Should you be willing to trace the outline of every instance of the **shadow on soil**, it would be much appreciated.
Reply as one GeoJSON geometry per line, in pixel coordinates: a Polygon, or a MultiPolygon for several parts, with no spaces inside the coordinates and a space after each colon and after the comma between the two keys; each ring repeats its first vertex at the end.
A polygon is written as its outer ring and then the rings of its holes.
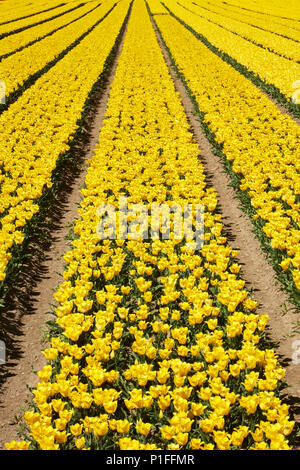
{"type": "Polygon", "coordinates": [[[76,180],[80,177],[87,154],[93,142],[93,135],[97,110],[101,104],[110,86],[132,7],[131,3],[116,41],[103,67],[103,71],[94,85],[85,104],[81,120],[77,123],[79,128],[69,145],[69,151],[59,159],[56,168],[52,174],[53,187],[40,199],[40,209],[35,219],[28,224],[27,230],[28,236],[17,254],[19,265],[10,270],[5,283],[6,290],[1,295],[3,305],[0,309],[0,335],[6,346],[6,364],[1,365],[0,384],[0,409],[2,389],[7,379],[15,375],[14,369],[24,352],[20,344],[27,316],[36,313],[36,306],[37,298],[40,294],[39,285],[40,281],[51,277],[47,264],[53,257],[51,252],[58,239],[58,233],[62,228],[62,219],[68,209],[71,193],[79,188],[76,180]]]}
{"type": "Polygon", "coordinates": [[[23,334],[23,327],[26,321],[26,317],[36,313],[36,302],[40,294],[39,285],[41,281],[51,277],[47,264],[53,257],[52,253],[53,247],[59,240],[58,233],[62,228],[62,219],[68,210],[68,206],[71,194],[76,188],[76,180],[80,177],[86,157],[87,149],[91,143],[92,133],[96,110],[106,90],[109,80],[109,70],[107,69],[100,81],[93,90],[80,131],[75,137],[71,144],[71,148],[66,158],[63,159],[55,171],[54,185],[43,200],[38,218],[29,229],[30,236],[26,239],[22,246],[22,251],[17,254],[21,261],[21,266],[15,267],[10,271],[7,281],[8,289],[3,300],[4,306],[0,310],[0,333],[6,347],[6,364],[0,366],[0,408],[1,406],[1,390],[7,379],[15,375],[14,370],[24,353],[20,345],[23,334]]]}

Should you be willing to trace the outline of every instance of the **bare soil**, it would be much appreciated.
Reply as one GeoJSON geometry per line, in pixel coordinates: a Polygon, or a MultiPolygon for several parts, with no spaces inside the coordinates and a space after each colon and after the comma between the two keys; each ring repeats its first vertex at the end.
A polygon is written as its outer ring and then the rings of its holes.
{"type": "Polygon", "coordinates": [[[5,449],[4,443],[19,439],[18,433],[23,414],[27,404],[32,396],[28,387],[35,387],[38,381],[37,376],[34,371],[38,371],[47,363],[40,350],[45,347],[44,333],[46,322],[54,318],[50,312],[51,306],[56,305],[53,295],[62,279],[62,274],[64,267],[63,255],[69,248],[68,233],[78,214],[77,210],[81,200],[80,190],[84,183],[88,162],[93,156],[95,147],[98,142],[110,90],[119,56],[121,52],[127,25],[126,25],[111,63],[101,87],[95,94],[89,113],[86,117],[83,136],[72,151],[76,157],[76,164],[72,163],[61,169],[65,172],[64,179],[57,201],[51,207],[47,216],[49,220],[42,242],[37,236],[31,243],[31,261],[23,268],[18,280],[18,286],[14,286],[14,296],[10,300],[9,305],[2,314],[2,326],[6,324],[6,329],[8,340],[6,344],[7,352],[6,365],[1,365],[0,388],[0,449],[5,449]]]}
{"type": "MultiPolygon", "coordinates": [[[[252,292],[251,296],[259,303],[258,312],[269,315],[269,324],[266,331],[268,338],[277,345],[276,350],[279,361],[286,371],[285,380],[288,386],[282,397],[284,401],[290,405],[291,414],[296,421],[300,423],[300,365],[291,359],[295,351],[293,347],[294,340],[300,340],[300,334],[295,334],[294,324],[297,320],[298,316],[294,306],[290,302],[288,296],[283,290],[276,276],[275,272],[264,253],[256,236],[253,232],[253,227],[249,218],[242,209],[235,190],[230,186],[231,182],[230,177],[224,168],[220,158],[213,153],[213,148],[201,127],[200,120],[196,117],[194,105],[170,60],[169,54],[164,45],[154,22],[152,21],[163,55],[167,64],[176,89],[179,93],[192,131],[199,148],[201,161],[204,166],[207,184],[217,191],[219,204],[225,231],[230,245],[239,251],[237,259],[241,267],[241,276],[246,282],[246,287],[252,292]]],[[[283,107],[275,103],[281,111],[287,113],[283,107]]]]}
{"type": "MultiPolygon", "coordinates": [[[[0,449],[4,449],[4,443],[18,438],[19,423],[27,402],[32,397],[26,386],[34,387],[38,380],[33,370],[38,370],[47,362],[41,353],[44,323],[53,318],[49,313],[50,305],[54,303],[53,294],[62,278],[63,266],[62,256],[69,247],[66,239],[70,226],[78,216],[77,209],[81,199],[80,189],[83,185],[88,161],[92,156],[97,142],[108,100],[109,92],[124,39],[126,27],[104,85],[95,97],[93,108],[86,131],[84,140],[78,144],[76,151],[78,156],[78,166],[65,169],[64,186],[55,207],[51,207],[49,218],[51,222],[47,231],[46,241],[35,240],[33,244],[33,257],[21,274],[15,296],[4,313],[9,339],[7,346],[7,363],[1,367],[0,390],[0,449]]],[[[288,387],[285,401],[290,404],[294,419],[300,421],[299,411],[300,397],[300,366],[292,363],[293,341],[299,337],[290,336],[293,331],[292,323],[296,321],[296,316],[286,294],[281,291],[273,269],[267,260],[256,237],[252,231],[252,225],[247,215],[243,212],[237,199],[234,189],[230,187],[230,179],[218,157],[214,155],[212,147],[205,136],[198,120],[194,113],[194,108],[182,82],[172,67],[167,53],[157,32],[157,37],[175,85],[176,90],[180,93],[182,103],[201,153],[201,158],[207,177],[207,183],[217,191],[224,226],[231,246],[239,250],[238,260],[242,267],[242,276],[246,281],[248,289],[253,288],[252,297],[259,302],[259,312],[266,313],[270,316],[268,334],[272,340],[279,342],[277,350],[280,361],[285,367],[288,387]]]]}

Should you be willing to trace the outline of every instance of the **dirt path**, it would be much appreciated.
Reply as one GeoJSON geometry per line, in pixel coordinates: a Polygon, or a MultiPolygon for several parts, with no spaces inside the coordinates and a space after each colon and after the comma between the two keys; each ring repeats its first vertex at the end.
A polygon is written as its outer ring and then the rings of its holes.
{"type": "MultiPolygon", "coordinates": [[[[251,75],[250,77],[246,75],[241,71],[236,66],[231,64],[235,70],[236,70],[247,79],[276,106],[281,113],[287,115],[299,125],[300,125],[300,118],[296,117],[293,113],[288,110],[286,106],[282,104],[267,91],[264,88],[264,86],[260,86],[259,84],[255,83],[255,75],[254,71],[250,71],[251,75]]],[[[206,38],[192,28],[192,30],[196,33],[196,37],[200,35],[203,39],[204,37],[212,47],[212,49],[205,44],[205,41],[198,37],[199,41],[200,41],[214,53],[223,60],[230,65],[230,60],[228,63],[227,59],[222,56],[223,52],[206,38]],[[219,52],[215,52],[216,49],[219,52]]],[[[229,58],[234,61],[234,63],[242,68],[242,70],[247,70],[247,67],[246,67],[228,54],[229,53],[224,52],[225,56],[229,58]]],[[[180,23],[184,26],[187,24],[170,11],[168,7],[165,7],[168,12],[180,23]]],[[[257,75],[257,77],[262,84],[263,80],[257,75]]],[[[280,90],[276,87],[275,88],[280,94],[280,90]]],[[[285,98],[288,96],[281,95],[285,98]]]]}
{"type": "MultiPolygon", "coordinates": [[[[18,438],[17,433],[19,426],[15,416],[19,416],[29,394],[26,385],[35,386],[37,381],[32,369],[38,370],[46,363],[41,353],[42,330],[46,321],[53,318],[46,313],[50,310],[49,304],[53,303],[53,293],[61,280],[60,274],[63,270],[62,256],[68,248],[67,236],[70,224],[77,216],[77,208],[80,198],[79,188],[83,185],[88,159],[92,156],[102,123],[117,62],[123,43],[125,29],[105,85],[95,98],[94,110],[83,147],[79,145],[78,152],[80,165],[75,172],[71,170],[66,175],[66,184],[52,215],[54,223],[46,245],[45,259],[41,261],[38,256],[29,264],[26,283],[30,288],[18,306],[6,313],[12,327],[10,332],[11,342],[5,367],[1,365],[0,416],[0,448],[4,448],[4,443],[18,438]],[[29,275],[33,268],[34,274],[29,275]]],[[[285,294],[280,291],[273,269],[266,259],[254,234],[250,220],[241,210],[233,189],[229,187],[230,180],[218,158],[213,154],[211,146],[202,131],[199,122],[193,114],[193,105],[187,94],[183,84],[172,68],[167,53],[158,37],[164,55],[176,87],[180,94],[186,113],[199,146],[208,181],[218,192],[220,205],[226,230],[234,234],[229,238],[230,244],[240,250],[238,257],[243,269],[243,277],[247,282],[248,287],[254,288],[253,296],[260,304],[260,311],[270,314],[269,334],[272,339],[280,342],[278,352],[287,372],[286,379],[289,385],[287,401],[293,405],[294,418],[299,420],[300,387],[298,385],[300,378],[300,365],[292,364],[291,357],[293,353],[292,343],[298,337],[283,339],[291,330],[291,325],[295,320],[295,316],[285,294]],[[281,303],[285,303],[288,312],[283,316],[281,303]]],[[[45,247],[39,246],[40,251],[45,247]]]]}
{"type": "Polygon", "coordinates": [[[293,347],[293,342],[300,339],[300,335],[291,337],[293,329],[292,323],[296,322],[295,308],[290,303],[286,294],[281,290],[274,271],[262,250],[258,240],[252,230],[252,224],[248,216],[242,211],[234,189],[229,186],[231,181],[222,164],[221,160],[213,153],[213,149],[202,130],[199,120],[195,115],[194,106],[187,92],[183,83],[172,66],[169,55],[163,44],[155,24],[152,20],[156,35],[176,88],[180,95],[187,117],[201,153],[201,158],[207,178],[207,183],[217,191],[223,223],[226,231],[230,245],[239,250],[238,261],[242,265],[241,274],[246,283],[247,289],[253,289],[252,297],[259,302],[259,313],[268,314],[270,318],[267,333],[271,340],[275,342],[280,342],[276,351],[281,363],[286,369],[286,380],[288,387],[285,393],[285,401],[290,404],[294,419],[300,422],[300,365],[293,363],[292,356],[295,351],[293,347]]]}
{"type": "Polygon", "coordinates": [[[59,198],[49,215],[51,222],[47,231],[46,241],[42,242],[38,239],[33,249],[34,255],[21,277],[20,282],[22,295],[12,301],[12,305],[5,313],[9,342],[5,367],[1,364],[0,389],[0,449],[4,449],[4,443],[18,438],[19,423],[27,402],[31,395],[26,385],[33,388],[38,380],[33,370],[37,371],[47,363],[41,352],[45,323],[54,317],[49,313],[50,305],[54,303],[53,294],[62,279],[63,265],[62,255],[69,249],[69,243],[66,237],[74,221],[78,216],[77,209],[81,199],[80,190],[84,183],[88,161],[93,155],[98,139],[108,101],[110,87],[113,80],[118,59],[121,52],[128,22],[128,20],[116,50],[113,61],[107,73],[100,89],[95,94],[89,115],[86,120],[85,133],[81,140],[74,149],[79,165],[64,168],[65,175],[59,198]]]}

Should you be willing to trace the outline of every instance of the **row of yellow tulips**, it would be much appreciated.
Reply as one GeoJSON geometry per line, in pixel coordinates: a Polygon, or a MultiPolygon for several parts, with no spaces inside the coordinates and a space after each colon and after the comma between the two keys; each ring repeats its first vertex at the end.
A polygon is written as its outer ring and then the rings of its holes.
{"type": "Polygon", "coordinates": [[[220,51],[227,54],[254,74],[259,76],[261,80],[267,84],[275,86],[289,101],[294,93],[293,84],[300,76],[300,64],[287,59],[271,52],[248,41],[234,33],[210,22],[206,19],[193,14],[173,0],[167,0],[162,2],[178,17],[191,27],[198,33],[203,36],[214,46],[220,51]]]}
{"type": "MultiPolygon", "coordinates": [[[[84,34],[108,12],[115,2],[113,1],[107,1],[102,5],[98,2],[89,3],[84,7],[65,16],[63,22],[75,21],[78,17],[88,13],[87,15],[40,41],[1,61],[1,79],[5,82],[7,100],[10,95],[21,87],[32,76],[33,76],[54,60],[84,34]],[[98,8],[94,9],[98,4],[98,8]]],[[[62,23],[61,18],[58,24],[62,23]]],[[[54,24],[50,28],[54,28],[54,24]]]]}
{"type": "MultiPolygon", "coordinates": [[[[89,11],[93,7],[89,3],[80,7],[79,8],[80,2],[74,2],[67,12],[48,22],[40,24],[24,30],[18,33],[10,35],[2,39],[0,53],[3,58],[12,54],[35,41],[37,41],[50,34],[57,29],[62,27],[79,17],[84,13],[89,11]]],[[[14,23],[10,23],[11,30],[14,30],[14,23]]],[[[1,68],[1,76],[2,74],[3,61],[2,59],[1,68]]],[[[96,5],[96,1],[92,3],[96,5]]],[[[35,22],[33,18],[31,22],[35,22]]]]}
{"type": "Polygon", "coordinates": [[[257,2],[250,0],[230,0],[229,4],[237,9],[237,11],[242,11],[243,14],[246,11],[257,16],[267,18],[271,21],[275,19],[279,21],[283,24],[288,24],[293,27],[298,28],[298,24],[300,17],[300,11],[299,4],[297,0],[291,0],[289,3],[289,7],[288,9],[285,0],[265,0],[263,4],[258,4],[257,2]]]}
{"type": "Polygon", "coordinates": [[[231,5],[227,4],[226,5],[221,1],[216,0],[213,4],[207,0],[197,0],[197,2],[193,2],[194,5],[209,9],[209,11],[217,13],[225,17],[240,21],[252,26],[254,26],[263,30],[275,33],[284,37],[300,41],[300,28],[297,29],[293,28],[293,22],[288,23],[286,20],[281,20],[275,17],[270,22],[270,18],[271,17],[246,10],[242,10],[231,5]]]}
{"type": "Polygon", "coordinates": [[[228,245],[216,210],[217,196],[213,189],[207,187],[198,149],[191,132],[180,100],[168,71],[143,0],[135,0],[118,64],[98,145],[87,172],[79,214],[73,228],[74,236],[71,249],[65,255],[66,267],[63,280],[54,296],[58,304],[49,337],[50,347],[43,351],[48,363],[38,372],[39,382],[33,392],[33,407],[24,414],[29,434],[23,441],[7,443],[7,449],[240,449],[289,449],[288,437],[295,423],[289,419],[289,409],[278,397],[285,371],[278,363],[275,352],[265,342],[264,331],[269,316],[255,314],[257,303],[251,299],[239,274],[236,252],[228,245]],[[101,219],[97,208],[109,203],[120,217],[119,200],[127,196],[128,209],[132,211],[137,203],[149,208],[153,203],[184,206],[190,204],[204,206],[204,246],[193,252],[186,247],[186,238],[144,239],[131,226],[127,237],[99,239],[95,229],[101,219]]]}
{"type": "Polygon", "coordinates": [[[74,48],[61,60],[45,74],[38,79],[33,86],[26,90],[21,97],[0,115],[1,176],[0,205],[0,282],[5,279],[7,265],[11,257],[11,250],[14,244],[21,244],[24,237],[23,229],[39,208],[38,201],[46,189],[52,186],[52,174],[59,157],[69,151],[69,143],[79,127],[85,104],[93,86],[97,81],[103,71],[108,57],[115,43],[129,7],[129,2],[123,0],[116,5],[108,16],[99,24],[74,48]]]}
{"type": "Polygon", "coordinates": [[[248,40],[269,50],[295,62],[299,62],[300,58],[300,31],[298,31],[298,42],[292,40],[278,35],[271,32],[262,30],[245,23],[242,16],[238,20],[227,16],[225,17],[206,8],[201,8],[201,6],[195,6],[192,1],[184,1],[179,3],[187,8],[192,17],[195,15],[205,19],[212,23],[222,27],[227,31],[234,33],[240,37],[248,40]]]}
{"type": "Polygon", "coordinates": [[[3,24],[9,22],[13,22],[18,21],[21,19],[25,19],[25,17],[33,17],[38,14],[44,11],[49,9],[58,7],[62,3],[67,3],[65,2],[60,2],[57,0],[38,0],[33,3],[28,1],[24,3],[24,0],[18,0],[14,1],[10,0],[6,0],[5,2],[1,2],[0,5],[1,19],[0,23],[3,24]]]}
{"type": "Polygon", "coordinates": [[[28,17],[23,19],[21,19],[12,23],[7,23],[0,25],[0,36],[4,35],[9,34],[13,31],[29,27],[31,30],[31,25],[35,24],[39,22],[51,20],[51,18],[57,15],[63,14],[69,10],[73,8],[73,4],[68,3],[64,4],[62,2],[56,1],[57,5],[62,5],[55,8],[47,11],[43,11],[40,13],[32,17],[28,17]]]}
{"type": "Polygon", "coordinates": [[[159,15],[155,17],[164,40],[172,55],[179,70],[183,75],[203,117],[203,122],[207,125],[217,144],[222,145],[222,151],[234,172],[240,178],[239,189],[247,191],[251,201],[251,216],[261,224],[261,232],[267,236],[272,248],[276,250],[276,268],[291,273],[297,289],[300,289],[300,266],[299,195],[299,170],[300,134],[299,127],[290,117],[283,115],[271,101],[256,87],[242,75],[208,49],[190,32],[171,16],[159,15]]]}

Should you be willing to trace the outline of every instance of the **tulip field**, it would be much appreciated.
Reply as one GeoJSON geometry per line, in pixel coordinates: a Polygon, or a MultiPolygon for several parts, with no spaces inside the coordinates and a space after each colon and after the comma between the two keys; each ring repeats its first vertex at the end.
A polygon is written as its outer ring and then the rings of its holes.
{"type": "MultiPolygon", "coordinates": [[[[227,0],[72,0],[5,0],[0,3],[0,159],[0,293],[3,312],[14,289],[19,267],[24,263],[33,227],[42,220],[48,197],[60,199],[56,184],[57,174],[63,187],[64,173],[60,165],[75,155],[74,143],[87,127],[85,116],[96,112],[95,91],[108,86],[103,77],[111,74],[105,111],[92,156],[88,159],[76,217],[70,221],[69,248],[64,251],[61,280],[52,296],[52,319],[46,325],[46,343],[36,352],[46,362],[37,372],[37,380],[23,414],[19,438],[4,439],[6,450],[296,450],[297,422],[282,394],[287,387],[286,372],[267,330],[273,311],[262,311],[239,262],[239,246],[227,238],[218,192],[208,180],[206,167],[177,85],[179,81],[198,121],[204,139],[211,144],[252,227],[262,253],[285,296],[299,313],[300,301],[300,4],[295,0],[227,0]],[[178,211],[170,214],[170,230],[159,216],[154,232],[149,228],[154,208],[163,208],[169,214],[173,206],[178,211]],[[100,231],[104,213],[99,207],[111,212],[104,233],[100,231]],[[194,237],[200,209],[202,215],[198,243],[194,237]],[[125,211],[131,223],[124,233],[122,219],[125,211]],[[177,214],[185,214],[184,225],[177,214]],[[188,225],[187,208],[192,221],[188,225]]],[[[0,315],[0,340],[6,338],[0,315]]],[[[267,280],[260,289],[268,291],[267,280]]]]}

